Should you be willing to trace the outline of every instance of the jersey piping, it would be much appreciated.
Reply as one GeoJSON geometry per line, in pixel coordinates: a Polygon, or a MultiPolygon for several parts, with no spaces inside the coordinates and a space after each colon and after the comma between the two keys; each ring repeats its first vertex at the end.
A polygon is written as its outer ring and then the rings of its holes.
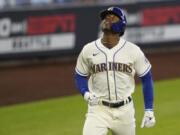
{"type": "Polygon", "coordinates": [[[75,69],[76,73],[77,73],[82,76],[89,76],[86,74],[84,74],[80,72],[76,67],[75,69]]]}
{"type": "MultiPolygon", "coordinates": [[[[113,71],[114,81],[115,89],[116,101],[117,99],[117,93],[116,80],[115,71],[113,67],[113,71]]],[[[123,45],[114,53],[113,58],[113,64],[115,61],[115,55],[125,46],[126,42],[126,40],[123,45]]]]}
{"type": "MultiPolygon", "coordinates": [[[[108,70],[106,70],[107,82],[108,86],[109,100],[110,102],[111,100],[111,95],[110,90],[109,81],[108,70]]],[[[105,52],[98,47],[96,42],[95,40],[95,45],[99,51],[100,50],[105,56],[106,60],[106,65],[108,63],[107,58],[107,56],[105,52]]]]}
{"type": "Polygon", "coordinates": [[[151,66],[150,64],[147,69],[140,75],[138,76],[141,77],[143,76],[150,70],[151,66]]]}

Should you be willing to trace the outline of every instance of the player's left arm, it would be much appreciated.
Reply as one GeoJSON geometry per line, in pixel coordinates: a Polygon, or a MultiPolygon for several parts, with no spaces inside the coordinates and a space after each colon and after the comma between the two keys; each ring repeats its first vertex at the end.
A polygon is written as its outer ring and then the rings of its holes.
{"type": "Polygon", "coordinates": [[[153,111],[153,107],[154,95],[154,84],[152,76],[152,74],[151,69],[147,74],[141,77],[140,76],[142,83],[142,87],[144,99],[144,103],[145,111],[153,111]]]}
{"type": "Polygon", "coordinates": [[[144,76],[140,77],[142,81],[142,86],[144,99],[145,113],[142,121],[141,128],[146,127],[152,127],[154,126],[156,121],[155,120],[153,109],[154,95],[154,85],[152,75],[152,73],[150,69],[149,72],[147,72],[144,76]]]}
{"type": "Polygon", "coordinates": [[[155,125],[155,120],[153,107],[154,97],[154,93],[153,80],[151,71],[151,67],[152,67],[149,61],[145,56],[143,52],[142,52],[140,48],[136,50],[137,52],[134,58],[135,58],[135,65],[134,63],[135,70],[137,74],[141,79],[142,80],[144,101],[145,110],[144,115],[141,126],[142,128],[145,127],[151,127],[155,125]]]}

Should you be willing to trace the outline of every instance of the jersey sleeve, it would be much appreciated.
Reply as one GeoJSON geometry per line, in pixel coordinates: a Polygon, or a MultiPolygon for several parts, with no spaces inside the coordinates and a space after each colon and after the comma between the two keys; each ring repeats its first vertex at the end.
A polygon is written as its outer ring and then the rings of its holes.
{"type": "Polygon", "coordinates": [[[147,74],[145,73],[148,73],[150,71],[151,67],[151,65],[149,61],[145,56],[143,52],[139,49],[138,54],[135,61],[135,69],[138,76],[141,77],[145,75],[147,74]]]}
{"type": "Polygon", "coordinates": [[[85,50],[84,47],[78,57],[75,70],[76,72],[77,73],[82,76],[88,76],[89,74],[89,70],[88,63],[87,59],[85,55],[85,50]]]}

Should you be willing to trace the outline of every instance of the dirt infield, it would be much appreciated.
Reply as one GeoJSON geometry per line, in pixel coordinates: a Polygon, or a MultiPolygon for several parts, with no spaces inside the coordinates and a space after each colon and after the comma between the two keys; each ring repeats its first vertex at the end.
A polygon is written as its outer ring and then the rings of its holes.
{"type": "MultiPolygon", "coordinates": [[[[24,102],[29,102],[31,101],[57,97],[74,94],[78,93],[75,87],[73,77],[74,72],[75,60],[60,62],[55,62],[36,64],[16,66],[4,67],[0,67],[0,106],[7,105],[24,102]]],[[[159,53],[147,54],[148,59],[150,60],[153,66],[153,75],[155,80],[173,78],[180,77],[180,52],[175,52],[173,53],[159,53]]]]}

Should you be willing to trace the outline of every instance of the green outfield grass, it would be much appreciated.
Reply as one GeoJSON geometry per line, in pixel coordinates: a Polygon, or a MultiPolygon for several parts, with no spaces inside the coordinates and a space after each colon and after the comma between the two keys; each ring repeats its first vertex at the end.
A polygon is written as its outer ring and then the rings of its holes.
{"type": "MultiPolygon", "coordinates": [[[[10,106],[0,108],[0,135],[81,135],[83,124],[85,117],[86,109],[86,104],[83,99],[80,95],[75,95],[77,96],[73,96],[62,98],[49,100],[29,103],[10,106]]],[[[154,128],[147,129],[141,129],[140,126],[141,120],[143,116],[143,102],[141,90],[140,86],[137,87],[134,96],[133,94],[136,110],[137,135],[180,135],[180,79],[173,79],[175,80],[159,81],[155,83],[155,112],[157,123],[154,128]]]]}

